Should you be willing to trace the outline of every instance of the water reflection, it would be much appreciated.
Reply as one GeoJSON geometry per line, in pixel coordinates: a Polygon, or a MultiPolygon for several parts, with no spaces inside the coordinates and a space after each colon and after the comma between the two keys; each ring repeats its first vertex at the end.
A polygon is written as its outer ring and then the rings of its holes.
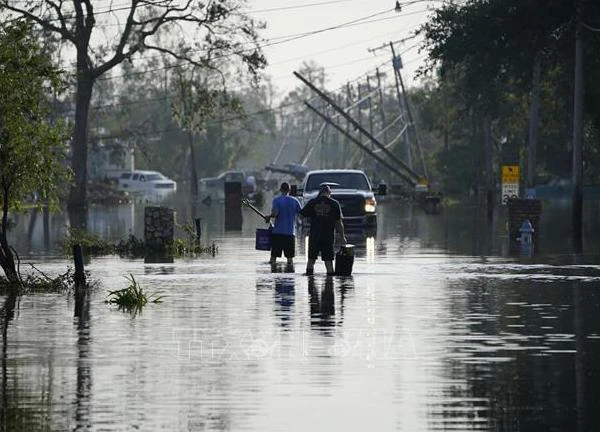
{"type": "MultiPolygon", "coordinates": [[[[495,221],[471,208],[447,208],[441,215],[428,215],[406,205],[383,203],[378,236],[358,243],[353,277],[303,276],[305,257],[297,257],[298,272],[287,272],[284,262],[270,269],[266,253],[254,250],[254,230],[261,222],[246,214],[241,232],[226,232],[218,205],[203,215],[203,235],[218,239],[220,254],[215,258],[177,259],[171,264],[147,265],[141,259],[93,258],[86,267],[102,286],[85,300],[74,305],[61,296],[25,296],[19,309],[2,297],[2,428],[12,431],[49,430],[290,430],[385,430],[594,431],[600,423],[600,267],[595,253],[574,257],[564,239],[544,237],[532,258],[509,255],[500,212],[495,221]],[[119,287],[132,273],[149,294],[160,288],[164,303],[147,306],[135,320],[103,304],[107,290],[119,287]]],[[[71,262],[61,259],[39,264],[48,275],[63,270],[71,262]]],[[[559,235],[561,216],[545,208],[545,233],[555,226],[559,235]]],[[[116,221],[89,225],[116,236],[116,221]]],[[[133,227],[121,226],[135,231],[141,222],[135,209],[133,227]]],[[[38,242],[38,215],[31,242],[38,242]]],[[[104,209],[107,219],[121,217],[104,209]]]]}
{"type": "Polygon", "coordinates": [[[8,355],[8,327],[14,316],[14,313],[17,297],[14,293],[8,295],[4,300],[0,313],[2,337],[2,361],[1,365],[2,369],[2,401],[0,425],[3,431],[7,431],[22,422],[21,416],[26,413],[19,411],[18,397],[19,393],[18,389],[12,387],[9,381],[8,364],[9,360],[8,355]],[[18,400],[12,400],[13,397],[18,400]]]}
{"type": "MultiPolygon", "coordinates": [[[[175,273],[175,266],[145,266],[144,269],[144,273],[147,275],[171,275],[175,273]]],[[[164,261],[160,261],[157,263],[164,263],[164,261]]],[[[147,263],[146,259],[144,263],[147,263]]],[[[174,261],[169,261],[172,262],[174,261]]]]}
{"type": "Polygon", "coordinates": [[[279,317],[281,327],[288,328],[290,325],[294,311],[295,297],[295,277],[279,277],[274,279],[275,290],[274,294],[276,307],[275,310],[275,315],[279,317]]]}
{"type": "Polygon", "coordinates": [[[311,326],[321,331],[326,334],[331,334],[331,327],[336,326],[335,317],[335,297],[333,287],[334,276],[325,276],[324,281],[320,278],[313,276],[308,276],[308,289],[310,306],[311,326]]]}
{"type": "Polygon", "coordinates": [[[75,431],[89,431],[92,427],[90,411],[92,389],[92,377],[90,361],[89,357],[90,353],[90,334],[91,330],[90,321],[90,299],[89,288],[84,287],[76,290],[75,297],[75,323],[77,331],[77,349],[76,372],[76,391],[74,404],[75,408],[75,431]]]}

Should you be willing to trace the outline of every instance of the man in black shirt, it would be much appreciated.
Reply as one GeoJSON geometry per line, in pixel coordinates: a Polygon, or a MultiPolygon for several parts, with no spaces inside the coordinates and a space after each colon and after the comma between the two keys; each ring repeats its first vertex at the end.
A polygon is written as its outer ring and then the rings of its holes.
{"type": "Polygon", "coordinates": [[[310,219],[310,232],[309,237],[308,260],[306,269],[306,273],[310,275],[314,273],[314,265],[320,252],[326,267],[327,274],[334,274],[333,262],[334,256],[334,230],[339,233],[345,245],[346,241],[342,217],[341,208],[339,202],[331,198],[331,191],[329,185],[324,183],[319,186],[319,193],[317,197],[309,201],[300,212],[300,215],[310,219]]]}

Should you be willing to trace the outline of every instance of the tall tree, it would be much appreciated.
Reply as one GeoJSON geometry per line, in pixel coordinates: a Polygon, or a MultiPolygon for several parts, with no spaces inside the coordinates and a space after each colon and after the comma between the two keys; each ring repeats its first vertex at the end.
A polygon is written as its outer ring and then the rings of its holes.
{"type": "MultiPolygon", "coordinates": [[[[206,130],[207,120],[220,109],[237,113],[241,113],[243,109],[239,100],[226,92],[216,89],[213,83],[206,78],[199,78],[193,71],[189,77],[179,73],[175,79],[175,85],[177,89],[177,95],[174,99],[173,106],[173,115],[175,120],[181,128],[187,132],[190,160],[191,199],[195,201],[198,197],[198,178],[195,136],[206,130]]],[[[218,152],[223,149],[219,142],[214,150],[218,152]]]]}
{"type": "Polygon", "coordinates": [[[66,155],[66,139],[60,126],[56,126],[48,121],[48,91],[61,85],[59,72],[52,66],[50,58],[42,53],[41,46],[32,34],[30,27],[21,21],[14,23],[6,23],[0,26],[0,105],[0,200],[2,207],[2,223],[0,229],[0,265],[9,281],[13,283],[19,282],[13,249],[8,242],[7,234],[9,222],[9,211],[18,209],[27,198],[30,202],[33,196],[37,196],[41,199],[32,203],[48,201],[51,205],[57,202],[59,190],[67,178],[67,172],[63,165],[66,155]]]}
{"type": "Polygon", "coordinates": [[[258,30],[261,25],[242,13],[243,0],[211,0],[204,2],[197,0],[132,0],[127,7],[117,7],[111,3],[106,7],[96,10],[91,0],[1,0],[0,5],[5,9],[34,22],[46,30],[59,34],[63,41],[75,49],[76,78],[77,82],[75,120],[72,142],[72,166],[76,180],[69,197],[69,208],[74,209],[85,209],[87,198],[87,187],[88,117],[94,85],[97,79],[123,62],[148,51],[168,54],[182,64],[189,64],[210,69],[218,69],[216,61],[228,57],[235,57],[248,67],[251,73],[256,74],[266,63],[258,45],[258,30]],[[103,35],[99,33],[117,28],[114,35],[103,35]]]}

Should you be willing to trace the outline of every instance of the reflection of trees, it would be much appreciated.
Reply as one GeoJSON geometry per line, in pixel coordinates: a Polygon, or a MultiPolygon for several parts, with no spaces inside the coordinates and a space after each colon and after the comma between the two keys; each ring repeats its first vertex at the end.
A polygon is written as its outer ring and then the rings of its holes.
{"type": "Polygon", "coordinates": [[[439,249],[453,253],[466,254],[477,256],[491,255],[498,254],[503,240],[503,229],[501,209],[497,209],[491,221],[487,219],[487,215],[483,208],[461,205],[445,207],[440,214],[427,214],[417,206],[404,202],[389,202],[380,208],[386,218],[378,237],[388,238],[401,235],[403,243],[414,242],[416,247],[439,249]]]}
{"type": "Polygon", "coordinates": [[[90,330],[90,307],[89,288],[84,287],[76,290],[75,299],[75,316],[77,323],[77,349],[78,353],[76,378],[77,382],[75,406],[75,430],[89,430],[91,427],[90,414],[89,410],[90,404],[92,384],[89,354],[90,330]]]}
{"type": "MultiPolygon", "coordinates": [[[[2,353],[1,366],[2,370],[0,420],[0,432],[22,432],[47,431],[52,430],[47,422],[50,417],[51,407],[51,399],[48,395],[30,392],[20,387],[18,380],[17,365],[16,361],[11,362],[8,356],[8,333],[9,325],[14,316],[17,300],[17,296],[13,294],[6,298],[0,312],[0,319],[2,335],[2,353]]],[[[49,382],[49,392],[52,386],[49,382]]]]}
{"type": "Polygon", "coordinates": [[[450,315],[467,320],[468,324],[461,330],[466,335],[477,336],[479,340],[456,340],[455,345],[450,344],[450,356],[443,359],[445,373],[449,382],[465,384],[447,386],[443,391],[443,402],[438,406],[430,406],[431,420],[437,427],[469,425],[476,421],[499,431],[594,431],[600,421],[600,367],[598,360],[600,353],[600,340],[588,336],[600,334],[600,321],[598,317],[600,294],[594,289],[565,283],[536,285],[511,282],[498,284],[485,281],[462,282],[461,290],[466,297],[463,304],[451,299],[450,315]],[[575,335],[575,339],[555,337],[551,335],[575,335]],[[496,361],[506,357],[508,361],[496,361]]]}

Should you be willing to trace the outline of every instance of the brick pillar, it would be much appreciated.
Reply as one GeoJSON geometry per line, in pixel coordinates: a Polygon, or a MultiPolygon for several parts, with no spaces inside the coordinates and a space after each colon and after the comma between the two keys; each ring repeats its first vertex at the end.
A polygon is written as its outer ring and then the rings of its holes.
{"type": "Polygon", "coordinates": [[[144,239],[147,252],[158,253],[163,253],[168,252],[174,241],[174,236],[175,214],[173,209],[165,207],[150,206],[145,208],[145,220],[144,239]]]}

